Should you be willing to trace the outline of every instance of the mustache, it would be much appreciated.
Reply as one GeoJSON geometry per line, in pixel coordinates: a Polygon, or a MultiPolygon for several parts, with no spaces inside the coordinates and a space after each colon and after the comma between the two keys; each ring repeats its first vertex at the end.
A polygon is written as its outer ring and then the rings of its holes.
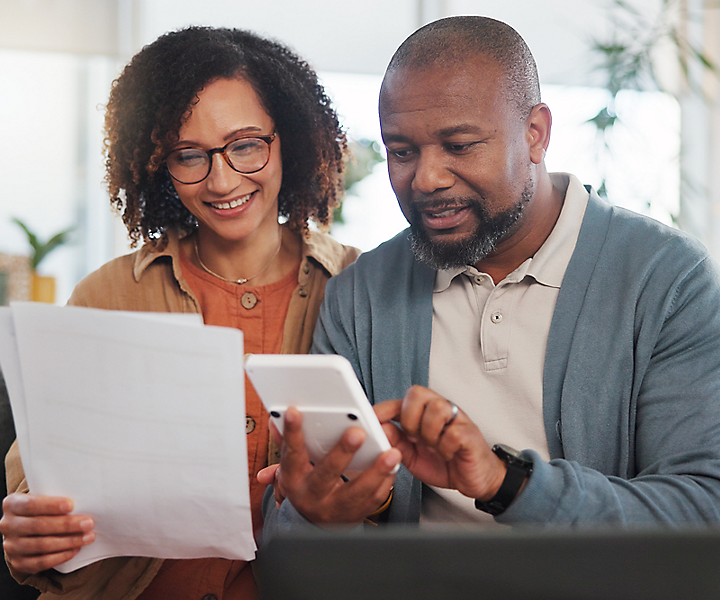
{"type": "Polygon", "coordinates": [[[415,212],[440,211],[447,209],[454,208],[472,206],[472,207],[481,206],[481,199],[474,197],[455,197],[451,198],[442,198],[435,199],[431,198],[422,200],[412,201],[411,210],[415,212]]]}

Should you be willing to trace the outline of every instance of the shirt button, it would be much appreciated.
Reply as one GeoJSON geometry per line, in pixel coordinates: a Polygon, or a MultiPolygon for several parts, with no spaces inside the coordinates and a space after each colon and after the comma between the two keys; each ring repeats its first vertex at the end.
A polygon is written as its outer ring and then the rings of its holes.
{"type": "Polygon", "coordinates": [[[246,434],[250,434],[251,433],[255,430],[256,426],[256,422],[253,417],[249,416],[246,416],[246,434]]]}
{"type": "Polygon", "coordinates": [[[249,310],[255,307],[258,301],[257,297],[251,292],[245,292],[241,298],[241,303],[244,308],[249,310]]]}
{"type": "Polygon", "coordinates": [[[473,277],[473,279],[474,283],[479,286],[482,285],[485,281],[485,276],[481,275],[477,275],[473,277]]]}
{"type": "Polygon", "coordinates": [[[503,317],[501,312],[496,312],[492,314],[490,318],[492,323],[494,324],[498,324],[502,321],[503,317]]]}
{"type": "Polygon", "coordinates": [[[201,600],[217,600],[217,596],[213,594],[207,594],[203,596],[201,600]]]}
{"type": "Polygon", "coordinates": [[[306,289],[304,288],[300,288],[298,292],[299,296],[303,298],[307,297],[308,295],[308,293],[306,289]]]}
{"type": "Polygon", "coordinates": [[[306,274],[308,274],[310,269],[309,264],[306,262],[303,266],[303,272],[306,274]]]}

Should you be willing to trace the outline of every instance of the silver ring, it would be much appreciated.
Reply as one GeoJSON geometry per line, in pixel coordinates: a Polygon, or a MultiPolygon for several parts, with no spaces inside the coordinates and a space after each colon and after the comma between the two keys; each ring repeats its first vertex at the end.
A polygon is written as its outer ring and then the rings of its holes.
{"type": "Polygon", "coordinates": [[[451,415],[449,420],[444,424],[442,429],[441,434],[453,423],[456,418],[458,414],[459,409],[457,405],[453,402],[449,400],[447,400],[451,407],[451,415]]]}

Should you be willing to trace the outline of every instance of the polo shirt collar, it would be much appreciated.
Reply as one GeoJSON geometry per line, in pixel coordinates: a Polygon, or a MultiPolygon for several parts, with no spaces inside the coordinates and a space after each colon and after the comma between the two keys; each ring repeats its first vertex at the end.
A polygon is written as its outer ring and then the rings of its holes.
{"type": "MultiPolygon", "coordinates": [[[[557,222],[547,239],[533,257],[529,258],[506,278],[509,282],[519,282],[526,276],[530,276],[543,285],[560,288],[568,264],[574,250],[589,196],[589,192],[574,175],[565,173],[551,173],[550,177],[554,187],[565,191],[563,206],[557,222]]],[[[446,290],[456,276],[465,273],[472,277],[478,273],[474,266],[468,266],[437,271],[433,291],[437,293],[446,290]]]]}

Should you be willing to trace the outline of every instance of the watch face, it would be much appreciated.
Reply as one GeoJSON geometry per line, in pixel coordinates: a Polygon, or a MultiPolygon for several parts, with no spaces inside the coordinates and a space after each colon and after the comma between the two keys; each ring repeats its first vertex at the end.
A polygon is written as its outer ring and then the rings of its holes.
{"type": "Polygon", "coordinates": [[[525,458],[520,451],[504,444],[495,444],[492,449],[497,456],[506,463],[515,465],[527,469],[532,467],[532,462],[525,458]]]}
{"type": "Polygon", "coordinates": [[[515,458],[523,458],[521,453],[513,448],[507,445],[503,444],[496,444],[493,449],[498,455],[498,452],[494,449],[496,448],[506,454],[515,458]]]}

